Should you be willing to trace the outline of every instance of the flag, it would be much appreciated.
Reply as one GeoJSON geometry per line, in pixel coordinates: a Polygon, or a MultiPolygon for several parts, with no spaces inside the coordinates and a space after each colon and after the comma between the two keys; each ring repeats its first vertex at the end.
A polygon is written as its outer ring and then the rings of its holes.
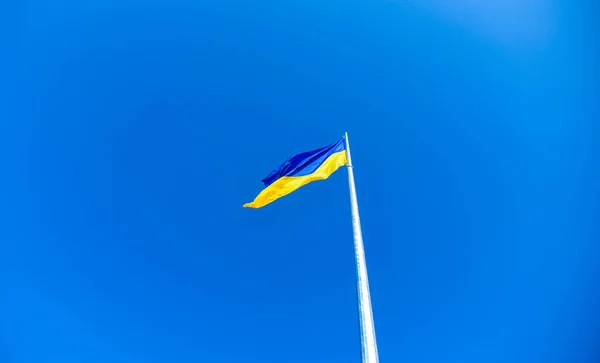
{"type": "Polygon", "coordinates": [[[347,164],[347,160],[345,140],[341,140],[333,144],[311,151],[306,152],[293,156],[287,160],[262,180],[265,187],[258,195],[253,202],[242,205],[246,208],[260,208],[290,193],[311,182],[319,180],[325,180],[340,167],[347,164]]]}

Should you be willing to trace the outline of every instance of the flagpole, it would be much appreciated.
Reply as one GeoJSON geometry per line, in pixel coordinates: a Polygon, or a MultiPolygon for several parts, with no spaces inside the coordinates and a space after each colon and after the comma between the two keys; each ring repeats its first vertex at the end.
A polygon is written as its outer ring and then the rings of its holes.
{"type": "Polygon", "coordinates": [[[361,341],[362,363],[378,363],[379,361],[371,303],[367,272],[363,241],[357,199],[351,155],[349,141],[347,131],[344,136],[346,147],[348,176],[349,184],[352,219],[353,234],[357,276],[358,307],[359,307],[361,341]]]}

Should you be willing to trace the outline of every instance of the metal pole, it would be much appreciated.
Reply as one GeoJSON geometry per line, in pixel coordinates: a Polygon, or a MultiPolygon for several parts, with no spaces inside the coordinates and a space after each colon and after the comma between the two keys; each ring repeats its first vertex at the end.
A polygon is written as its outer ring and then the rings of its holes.
{"type": "Polygon", "coordinates": [[[348,134],[345,132],[346,153],[351,206],[354,245],[357,271],[357,279],[358,301],[360,319],[362,363],[378,363],[379,361],[371,303],[366,265],[363,241],[355,186],[353,169],[348,134]]]}

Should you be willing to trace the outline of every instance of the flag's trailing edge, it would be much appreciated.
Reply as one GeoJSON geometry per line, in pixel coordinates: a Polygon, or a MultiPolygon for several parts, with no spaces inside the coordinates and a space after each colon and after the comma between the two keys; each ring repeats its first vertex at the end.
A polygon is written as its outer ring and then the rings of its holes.
{"type": "Polygon", "coordinates": [[[290,193],[311,182],[326,179],[339,168],[347,164],[345,140],[341,139],[340,141],[325,147],[293,156],[286,161],[270,173],[267,177],[262,180],[265,186],[253,202],[243,205],[247,208],[260,208],[290,193]]]}

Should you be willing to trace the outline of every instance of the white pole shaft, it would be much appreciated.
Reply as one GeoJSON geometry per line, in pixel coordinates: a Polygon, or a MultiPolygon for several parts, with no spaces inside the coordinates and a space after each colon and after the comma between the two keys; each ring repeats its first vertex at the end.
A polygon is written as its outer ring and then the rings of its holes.
{"type": "Polygon", "coordinates": [[[357,274],[358,303],[359,307],[361,338],[362,363],[378,363],[379,361],[371,303],[364,248],[357,199],[351,155],[348,134],[345,132],[345,138],[347,158],[347,164],[349,185],[351,206],[353,234],[357,274]]]}

